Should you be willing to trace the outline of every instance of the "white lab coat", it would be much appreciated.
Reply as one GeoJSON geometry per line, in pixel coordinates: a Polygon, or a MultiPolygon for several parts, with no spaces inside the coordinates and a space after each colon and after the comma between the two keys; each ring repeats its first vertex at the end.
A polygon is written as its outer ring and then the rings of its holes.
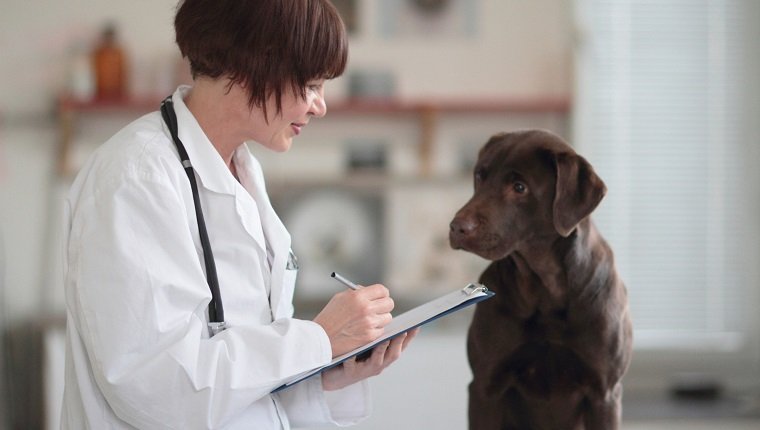
{"type": "Polygon", "coordinates": [[[64,258],[67,311],[67,346],[62,428],[71,429],[169,428],[174,429],[286,429],[295,426],[329,423],[348,426],[368,416],[370,407],[366,381],[338,391],[323,392],[319,376],[276,394],[268,394],[288,377],[331,361],[331,346],[324,330],[315,322],[293,319],[292,301],[296,270],[286,269],[291,238],[271,207],[259,164],[243,143],[232,156],[241,182],[237,182],[182,100],[189,87],[179,87],[173,97],[181,137],[196,171],[201,201],[216,264],[228,329],[209,339],[207,331],[207,306],[211,296],[207,285],[190,184],[178,158],[177,151],[159,112],[150,113],[122,129],[93,154],[74,182],[66,202],[64,258]],[[270,244],[271,270],[266,246],[270,244]]]}

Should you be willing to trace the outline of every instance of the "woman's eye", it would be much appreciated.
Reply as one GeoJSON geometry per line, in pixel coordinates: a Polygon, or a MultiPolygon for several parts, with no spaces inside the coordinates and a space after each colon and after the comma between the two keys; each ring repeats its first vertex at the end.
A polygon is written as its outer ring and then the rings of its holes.
{"type": "Polygon", "coordinates": [[[517,182],[513,184],[513,187],[514,191],[520,194],[525,194],[523,193],[527,192],[527,186],[524,184],[520,182],[517,182]]]}

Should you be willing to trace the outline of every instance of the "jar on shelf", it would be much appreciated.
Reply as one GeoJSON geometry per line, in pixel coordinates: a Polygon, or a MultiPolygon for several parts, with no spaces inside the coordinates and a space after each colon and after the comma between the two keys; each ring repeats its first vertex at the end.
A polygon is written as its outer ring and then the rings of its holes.
{"type": "Polygon", "coordinates": [[[122,48],[118,42],[116,28],[114,24],[108,24],[103,29],[100,40],[93,52],[93,66],[95,73],[96,88],[95,95],[97,99],[105,100],[121,99],[126,96],[126,57],[122,48]]]}

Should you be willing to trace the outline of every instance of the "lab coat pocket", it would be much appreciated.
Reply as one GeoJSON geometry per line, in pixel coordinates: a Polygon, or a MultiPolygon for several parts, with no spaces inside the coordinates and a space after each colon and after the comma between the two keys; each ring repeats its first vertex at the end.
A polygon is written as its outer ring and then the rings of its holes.
{"type": "Polygon", "coordinates": [[[283,276],[282,287],[282,297],[280,302],[286,315],[291,316],[293,315],[293,306],[292,304],[295,286],[298,270],[298,261],[292,250],[290,250],[286,267],[283,276]]]}
{"type": "Polygon", "coordinates": [[[288,262],[287,260],[286,270],[291,270],[296,271],[299,269],[298,260],[292,249],[289,251],[288,262]]]}
{"type": "Polygon", "coordinates": [[[294,269],[286,269],[283,278],[283,286],[281,302],[280,303],[281,313],[288,317],[292,317],[294,312],[293,304],[292,304],[297,274],[298,271],[294,269]]]}

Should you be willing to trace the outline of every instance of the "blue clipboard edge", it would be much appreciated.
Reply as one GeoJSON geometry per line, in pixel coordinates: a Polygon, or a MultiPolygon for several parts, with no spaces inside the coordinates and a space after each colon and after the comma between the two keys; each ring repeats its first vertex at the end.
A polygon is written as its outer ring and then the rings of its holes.
{"type": "MultiPolygon", "coordinates": [[[[488,290],[481,295],[472,298],[463,302],[420,323],[410,327],[406,330],[386,338],[383,342],[393,339],[406,332],[413,329],[427,324],[447,315],[458,311],[469,306],[493,297],[496,294],[492,291],[488,290]]],[[[271,394],[276,393],[299,383],[314,376],[318,375],[325,371],[335,367],[341,364],[345,361],[359,355],[363,354],[377,346],[376,342],[337,362],[324,366],[314,373],[310,373],[303,377],[282,385],[271,391],[271,394]]]]}

